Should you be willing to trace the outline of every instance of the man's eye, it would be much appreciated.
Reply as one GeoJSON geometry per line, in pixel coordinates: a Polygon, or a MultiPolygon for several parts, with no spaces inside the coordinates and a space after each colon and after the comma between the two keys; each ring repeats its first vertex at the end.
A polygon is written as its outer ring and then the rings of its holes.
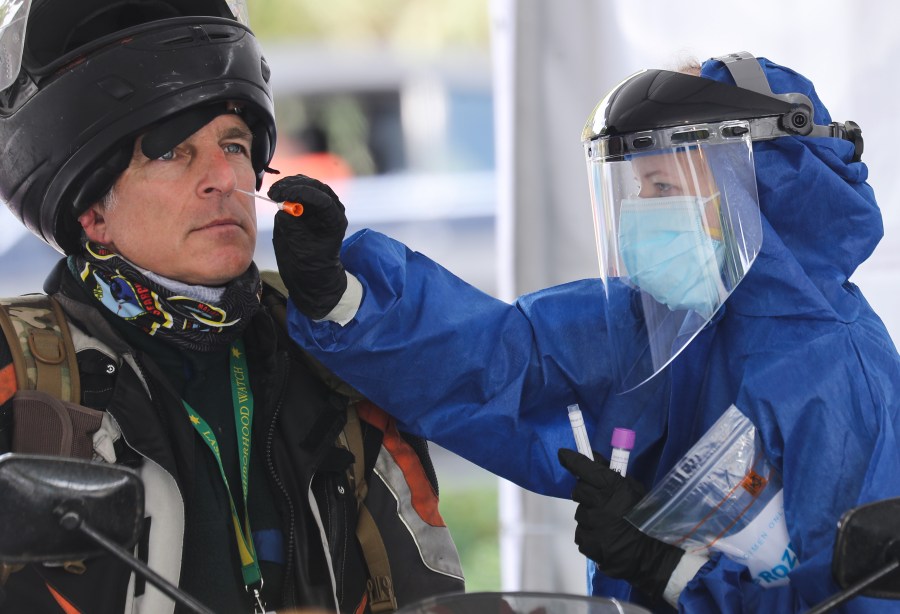
{"type": "Polygon", "coordinates": [[[175,155],[175,154],[174,150],[169,150],[157,158],[159,160],[163,160],[165,161],[174,159],[175,155]]]}
{"type": "Polygon", "coordinates": [[[225,149],[228,153],[241,154],[247,152],[247,148],[243,145],[239,143],[230,143],[225,145],[225,149]]]}

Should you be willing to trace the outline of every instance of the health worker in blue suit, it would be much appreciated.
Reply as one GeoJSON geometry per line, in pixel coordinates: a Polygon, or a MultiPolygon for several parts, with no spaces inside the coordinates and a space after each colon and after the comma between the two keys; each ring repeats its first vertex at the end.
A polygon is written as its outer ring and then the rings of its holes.
{"type": "MultiPolygon", "coordinates": [[[[739,53],[705,61],[699,74],[646,69],[627,78],[604,98],[589,118],[583,134],[601,263],[600,278],[575,282],[522,296],[512,305],[483,294],[422,255],[376,232],[362,231],[342,241],[343,206],[328,187],[305,177],[291,181],[275,197],[304,202],[308,211],[300,218],[277,214],[274,244],[291,296],[290,325],[293,339],[347,382],[396,416],[406,428],[534,492],[578,500],[576,543],[592,561],[591,591],[651,605],[655,611],[722,612],[800,612],[839,591],[830,571],[836,523],[843,512],[862,503],[900,495],[900,359],[888,332],[849,277],[874,249],[883,234],[881,214],[868,183],[859,127],[833,121],[808,79],[766,59],[739,53]],[[785,583],[767,588],[753,579],[746,566],[714,552],[708,559],[643,535],[622,519],[644,491],[659,482],[732,404],[753,422],[762,440],[764,455],[782,478],[785,518],[791,549],[785,583]],[[638,433],[626,478],[611,477],[603,460],[594,462],[564,450],[575,447],[565,407],[580,404],[595,451],[608,458],[613,427],[627,427],[638,433]]],[[[883,612],[900,605],[882,600],[858,597],[845,606],[848,612],[883,612]]]]}

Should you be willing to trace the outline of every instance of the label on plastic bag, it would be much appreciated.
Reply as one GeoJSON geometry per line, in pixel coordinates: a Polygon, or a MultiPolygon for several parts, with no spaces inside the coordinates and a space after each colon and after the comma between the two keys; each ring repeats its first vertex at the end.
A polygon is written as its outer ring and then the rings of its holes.
{"type": "Polygon", "coordinates": [[[786,526],[784,514],[783,491],[779,490],[749,524],[736,533],[721,538],[711,546],[723,552],[728,557],[747,566],[755,582],[765,587],[776,586],[788,583],[787,574],[797,565],[797,557],[791,546],[786,526]]]}

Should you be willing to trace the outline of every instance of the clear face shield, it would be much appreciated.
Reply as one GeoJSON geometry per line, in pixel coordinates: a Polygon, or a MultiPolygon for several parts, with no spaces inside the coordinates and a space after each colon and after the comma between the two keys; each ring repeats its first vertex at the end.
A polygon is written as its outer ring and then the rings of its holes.
{"type": "Polygon", "coordinates": [[[585,142],[600,271],[607,297],[607,325],[623,393],[647,381],[670,363],[707,324],[747,272],[759,251],[762,235],[749,126],[745,121],[726,122],[656,130],[620,137],[602,138],[585,142]]]}

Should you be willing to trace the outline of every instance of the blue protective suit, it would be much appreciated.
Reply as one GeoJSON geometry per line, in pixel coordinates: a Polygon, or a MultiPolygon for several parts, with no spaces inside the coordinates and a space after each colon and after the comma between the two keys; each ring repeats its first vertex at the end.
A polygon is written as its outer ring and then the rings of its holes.
{"type": "MultiPolygon", "coordinates": [[[[691,612],[800,612],[839,591],[829,571],[836,524],[841,513],[861,503],[900,495],[900,358],[881,321],[848,277],[872,252],[884,232],[864,163],[851,163],[852,144],[837,139],[784,137],[754,145],[764,239],[759,257],[714,319],[664,371],[630,393],[617,395],[605,334],[603,289],[599,279],[576,282],[525,295],[512,306],[481,293],[425,257],[377,233],[364,230],[345,241],[342,261],[364,286],[365,297],[355,320],[343,327],[327,322],[312,322],[292,309],[289,321],[293,337],[341,377],[395,415],[409,429],[530,490],[568,499],[574,480],[557,462],[557,448],[575,447],[565,407],[579,402],[595,449],[607,455],[613,427],[628,427],[639,434],[628,472],[649,487],[661,478],[731,404],[736,404],[759,428],[767,457],[782,474],[787,525],[799,561],[787,586],[764,589],[753,583],[746,568],[723,557],[713,557],[681,593],[680,609],[691,612]]],[[[804,92],[816,103],[816,124],[831,120],[806,78],[762,59],[773,92],[804,92]]],[[[899,603],[857,597],[845,607],[852,612],[900,611],[899,603]]],[[[730,76],[719,62],[706,62],[703,76],[730,82],[730,76]]],[[[624,594],[607,579],[594,575],[594,594],[624,594]]]]}

